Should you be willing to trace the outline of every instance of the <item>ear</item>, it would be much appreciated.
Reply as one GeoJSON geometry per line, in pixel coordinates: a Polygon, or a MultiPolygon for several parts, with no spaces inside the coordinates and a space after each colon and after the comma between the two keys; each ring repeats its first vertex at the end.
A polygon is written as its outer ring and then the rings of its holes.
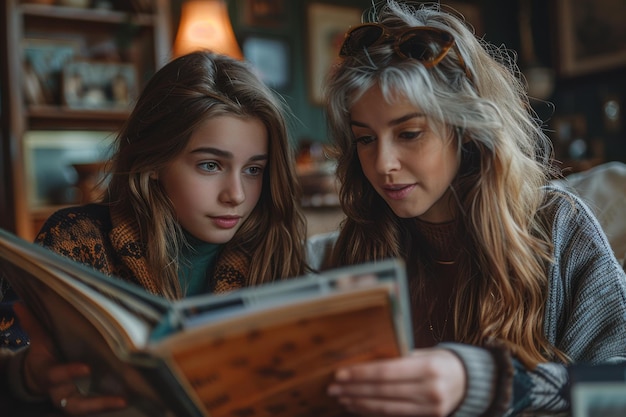
{"type": "Polygon", "coordinates": [[[153,180],[157,180],[159,179],[158,177],[158,173],[155,171],[151,171],[149,174],[149,178],[153,180]]]}

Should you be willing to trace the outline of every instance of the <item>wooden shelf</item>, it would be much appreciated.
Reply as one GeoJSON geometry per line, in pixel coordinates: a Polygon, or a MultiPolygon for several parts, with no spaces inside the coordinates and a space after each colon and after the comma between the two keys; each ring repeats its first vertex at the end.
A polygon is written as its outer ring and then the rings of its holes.
{"type": "Polygon", "coordinates": [[[27,4],[21,4],[21,10],[25,17],[41,17],[47,19],[65,20],[79,22],[83,23],[88,22],[105,23],[118,24],[131,22],[138,25],[151,26],[155,24],[154,14],[138,13],[132,10],[124,11],[84,8],[86,9],[61,6],[49,5],[27,4]]]}
{"type": "Polygon", "coordinates": [[[74,109],[63,106],[30,106],[27,111],[27,122],[31,130],[60,130],[73,129],[114,130],[121,126],[130,114],[130,110],[88,110],[74,109]]]}
{"type": "MultiPolygon", "coordinates": [[[[129,117],[131,108],[115,108],[112,100],[108,100],[98,109],[65,106],[63,96],[63,65],[74,61],[89,61],[96,65],[111,64],[126,68],[134,67],[135,75],[133,94],[127,102],[132,103],[147,81],[169,58],[173,39],[171,35],[171,0],[109,0],[110,9],[84,8],[38,4],[23,0],[2,0],[0,18],[0,77],[7,88],[0,89],[0,100],[2,107],[0,114],[0,164],[0,199],[5,202],[0,205],[0,227],[6,228],[29,240],[33,238],[44,219],[58,207],[32,207],[28,197],[34,194],[32,179],[54,172],[36,185],[36,194],[44,201],[57,190],[73,185],[62,175],[58,175],[68,164],[89,162],[100,149],[92,141],[94,132],[116,132],[129,117]],[[22,88],[27,68],[30,82],[38,79],[45,87],[45,94],[38,96],[30,89],[28,97],[22,88]],[[36,62],[57,62],[55,68],[25,67],[27,47],[30,60],[36,52],[47,59],[36,62]],[[26,143],[29,134],[37,131],[58,131],[51,135],[45,135],[45,140],[26,143]],[[70,131],[77,131],[78,142],[56,142],[60,137],[71,136],[70,131]],[[63,57],[63,48],[75,50],[63,57]]],[[[91,87],[106,94],[110,86],[106,84],[91,87]]]]}

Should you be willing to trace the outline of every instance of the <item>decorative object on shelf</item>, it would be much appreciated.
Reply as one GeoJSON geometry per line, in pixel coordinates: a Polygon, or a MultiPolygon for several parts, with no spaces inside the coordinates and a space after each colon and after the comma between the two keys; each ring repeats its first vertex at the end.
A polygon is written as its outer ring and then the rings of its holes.
{"type": "Polygon", "coordinates": [[[127,109],[137,93],[136,71],[132,64],[127,64],[91,61],[71,61],[63,68],[63,103],[71,108],[103,110],[112,109],[127,109]]]}
{"type": "Polygon", "coordinates": [[[296,160],[296,168],[302,192],[302,196],[301,203],[303,207],[335,207],[339,205],[339,199],[338,195],[339,185],[335,174],[336,162],[327,156],[327,150],[324,144],[315,141],[303,140],[300,143],[296,160]]]}
{"type": "Polygon", "coordinates": [[[227,6],[224,0],[187,0],[182,5],[179,27],[174,46],[174,56],[180,56],[195,50],[206,49],[225,54],[243,60],[243,55],[235,37],[229,16],[227,6]]]}
{"type": "Polygon", "coordinates": [[[603,100],[602,107],[603,118],[605,131],[611,133],[615,133],[619,132],[622,125],[622,116],[623,110],[621,104],[621,98],[616,94],[610,94],[605,96],[603,100]]]}
{"type": "Polygon", "coordinates": [[[339,188],[334,171],[328,170],[329,171],[319,170],[298,174],[299,181],[302,189],[302,194],[301,205],[304,207],[334,207],[339,206],[338,188],[339,188]]]}
{"type": "Polygon", "coordinates": [[[64,65],[75,57],[80,52],[80,45],[77,41],[57,39],[46,39],[28,38],[23,40],[24,62],[24,87],[28,104],[37,105],[45,104],[52,105],[61,103],[60,91],[61,75],[64,65]]]}
{"type": "Polygon", "coordinates": [[[624,16],[626,16],[626,1],[622,0],[556,0],[556,11],[558,30],[560,73],[564,76],[575,76],[622,67],[626,67],[626,33],[624,29],[624,16]]]}
{"type": "Polygon", "coordinates": [[[554,133],[553,138],[556,159],[566,175],[575,172],[581,171],[604,162],[605,148],[604,142],[598,138],[590,137],[587,118],[582,113],[575,113],[552,118],[550,122],[551,129],[554,133]]]}
{"type": "Polygon", "coordinates": [[[76,184],[76,186],[79,192],[79,203],[84,204],[99,200],[105,188],[104,173],[104,169],[106,165],[106,161],[96,161],[98,162],[72,164],[72,167],[76,170],[78,177],[76,184]]]}
{"type": "Polygon", "coordinates": [[[246,60],[250,62],[258,73],[259,77],[270,87],[275,89],[282,90],[286,89],[290,84],[291,80],[290,67],[290,50],[288,40],[283,38],[254,35],[250,35],[245,37],[242,43],[244,56],[246,60]]]}
{"type": "Polygon", "coordinates": [[[321,105],[323,103],[322,86],[324,79],[332,64],[338,57],[339,48],[344,38],[345,33],[349,27],[360,23],[362,10],[355,7],[347,7],[315,2],[308,4],[307,14],[308,34],[308,46],[309,56],[308,60],[309,74],[309,95],[312,103],[321,105]]]}
{"type": "Polygon", "coordinates": [[[32,106],[42,105],[49,102],[53,102],[47,90],[43,86],[42,81],[36,71],[35,71],[31,61],[27,59],[24,63],[23,82],[23,87],[26,103],[32,106]]]}

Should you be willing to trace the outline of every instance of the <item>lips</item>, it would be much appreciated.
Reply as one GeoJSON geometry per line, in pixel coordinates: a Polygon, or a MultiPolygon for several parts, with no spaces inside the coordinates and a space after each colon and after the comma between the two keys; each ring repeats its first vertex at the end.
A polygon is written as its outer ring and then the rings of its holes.
{"type": "Polygon", "coordinates": [[[405,198],[412,192],[415,187],[414,183],[407,185],[386,185],[382,187],[382,190],[387,197],[392,200],[400,200],[405,198]]]}
{"type": "Polygon", "coordinates": [[[221,216],[219,217],[211,217],[212,220],[215,225],[220,228],[226,229],[230,229],[236,226],[239,222],[241,218],[240,216],[221,216]]]}

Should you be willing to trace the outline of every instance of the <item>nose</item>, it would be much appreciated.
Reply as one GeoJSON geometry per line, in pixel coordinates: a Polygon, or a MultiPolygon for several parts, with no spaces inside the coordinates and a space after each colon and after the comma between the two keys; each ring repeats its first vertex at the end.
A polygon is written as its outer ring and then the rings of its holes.
{"type": "Polygon", "coordinates": [[[398,151],[391,141],[383,140],[378,140],[377,143],[375,159],[375,169],[381,174],[385,174],[400,169],[400,161],[398,157],[398,151]]]}
{"type": "Polygon", "coordinates": [[[222,185],[222,188],[219,194],[219,201],[224,204],[229,205],[239,205],[245,201],[245,193],[241,177],[237,174],[233,174],[228,176],[222,185]]]}

